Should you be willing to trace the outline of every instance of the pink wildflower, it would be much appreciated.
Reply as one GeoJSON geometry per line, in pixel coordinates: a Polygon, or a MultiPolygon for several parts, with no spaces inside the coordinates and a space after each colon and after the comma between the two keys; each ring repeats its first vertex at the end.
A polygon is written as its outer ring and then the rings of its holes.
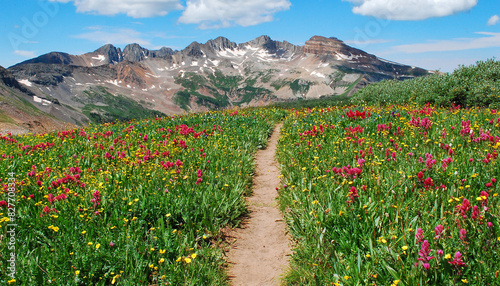
{"type": "Polygon", "coordinates": [[[429,248],[429,244],[427,240],[424,240],[422,244],[422,247],[418,254],[419,254],[420,257],[417,260],[421,262],[423,267],[427,270],[431,268],[430,267],[429,261],[435,257],[429,256],[431,249],[429,248]]]}
{"type": "Polygon", "coordinates": [[[435,227],[435,231],[436,237],[435,235],[434,239],[438,239],[441,238],[441,233],[442,235],[443,229],[444,229],[442,225],[439,225],[435,227]]]}
{"type": "Polygon", "coordinates": [[[458,267],[459,266],[466,266],[464,262],[463,263],[463,259],[461,253],[457,251],[454,257],[454,259],[453,261],[449,261],[449,263],[453,265],[458,267]]]}
{"type": "Polygon", "coordinates": [[[415,236],[417,240],[418,243],[421,243],[423,239],[423,232],[422,228],[419,227],[417,230],[417,232],[415,236]]]}
{"type": "Polygon", "coordinates": [[[461,229],[459,232],[460,236],[460,238],[463,242],[464,241],[466,240],[466,236],[467,232],[465,229],[461,229]]]}
{"type": "Polygon", "coordinates": [[[473,220],[477,220],[475,219],[479,218],[479,207],[476,205],[474,205],[472,210],[471,217],[473,220]]]}

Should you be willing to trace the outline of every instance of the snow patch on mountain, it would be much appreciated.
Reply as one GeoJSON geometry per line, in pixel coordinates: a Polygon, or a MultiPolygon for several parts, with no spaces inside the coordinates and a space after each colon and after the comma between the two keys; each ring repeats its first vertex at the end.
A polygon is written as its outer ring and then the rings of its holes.
{"type": "Polygon", "coordinates": [[[314,71],[310,73],[311,75],[316,76],[322,78],[326,78],[326,76],[324,74],[314,71]]]}
{"type": "Polygon", "coordinates": [[[105,82],[112,84],[119,87],[121,85],[119,85],[117,80],[115,79],[116,80],[111,81],[113,80],[106,80],[105,82]]]}
{"type": "Polygon", "coordinates": [[[32,83],[27,79],[21,79],[23,80],[19,80],[19,84],[20,83],[27,86],[31,87],[32,85],[32,83]]]}
{"type": "Polygon", "coordinates": [[[96,57],[92,57],[92,59],[99,60],[99,62],[101,62],[105,61],[106,57],[103,55],[99,55],[96,57]]]}

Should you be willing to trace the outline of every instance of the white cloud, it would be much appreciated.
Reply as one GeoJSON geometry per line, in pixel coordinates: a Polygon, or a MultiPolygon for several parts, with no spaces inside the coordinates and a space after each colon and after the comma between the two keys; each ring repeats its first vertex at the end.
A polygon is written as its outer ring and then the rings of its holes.
{"type": "Polygon", "coordinates": [[[188,0],[186,9],[179,19],[179,23],[194,24],[198,24],[201,29],[228,27],[235,25],[248,26],[256,25],[265,22],[273,21],[273,14],[279,11],[288,10],[291,4],[289,0],[255,0],[251,1],[243,0],[188,0]]]}
{"type": "Polygon", "coordinates": [[[14,54],[19,55],[26,58],[33,58],[35,57],[35,53],[34,51],[20,50],[16,50],[15,49],[14,54]]]}
{"type": "Polygon", "coordinates": [[[489,26],[497,25],[496,24],[500,21],[500,17],[497,15],[492,16],[488,21],[487,24],[489,26]]]}
{"type": "Polygon", "coordinates": [[[142,46],[149,46],[151,45],[150,41],[146,40],[141,33],[137,31],[132,29],[110,28],[106,28],[106,30],[102,30],[98,27],[88,27],[93,31],[89,32],[71,36],[79,39],[84,39],[102,44],[111,44],[118,45],[125,44],[136,43],[142,46]]]}
{"type": "Polygon", "coordinates": [[[352,11],[356,14],[367,16],[373,16],[379,18],[394,20],[421,20],[433,17],[442,17],[469,10],[470,9],[477,5],[478,0],[343,0],[351,2],[355,5],[354,6],[352,11]]]}
{"type": "Polygon", "coordinates": [[[163,16],[174,10],[179,10],[183,8],[179,1],[180,0],[146,0],[148,1],[140,0],[49,0],[51,1],[67,3],[68,2],[74,2],[74,4],[77,8],[77,12],[86,13],[93,13],[103,15],[108,15],[125,14],[128,16],[135,18],[143,18],[148,17],[163,16]]]}
{"type": "Polygon", "coordinates": [[[478,38],[464,38],[448,40],[442,40],[425,43],[412,44],[395,46],[391,49],[398,52],[409,53],[439,52],[456,51],[478,49],[487,48],[500,47],[500,33],[481,32],[477,32],[476,34],[485,35],[478,38]]]}

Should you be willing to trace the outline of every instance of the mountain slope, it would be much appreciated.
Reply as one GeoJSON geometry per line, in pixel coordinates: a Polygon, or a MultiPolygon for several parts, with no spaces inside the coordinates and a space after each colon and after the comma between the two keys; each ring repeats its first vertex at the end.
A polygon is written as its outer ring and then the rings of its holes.
{"type": "MultiPolygon", "coordinates": [[[[248,42],[237,44],[223,37],[202,43],[194,42],[180,52],[165,48],[152,51],[135,44],[128,45],[122,50],[111,45],[106,45],[92,52],[81,55],[72,55],[54,52],[21,63],[9,68],[10,72],[33,93],[52,102],[59,102],[61,106],[73,109],[82,116],[71,121],[78,124],[96,119],[84,112],[92,100],[87,95],[94,90],[128,100],[135,109],[153,109],[166,114],[181,113],[185,111],[198,111],[235,106],[262,105],[277,101],[314,98],[352,93],[368,84],[385,79],[405,79],[428,74],[426,70],[387,61],[347,45],[338,39],[314,36],[301,47],[284,41],[275,41],[267,36],[262,36],[248,42]]],[[[99,102],[107,107],[109,103],[99,102]]],[[[103,116],[109,120],[114,117],[103,116]]]]}
{"type": "MultiPolygon", "coordinates": [[[[67,123],[66,123],[40,110],[28,101],[34,97],[34,94],[17,81],[11,73],[4,68],[0,66],[0,134],[4,135],[8,133],[17,134],[21,134],[29,132],[39,133],[70,128],[75,126],[67,123]]],[[[36,98],[36,100],[42,103],[42,99],[36,98]]]]}

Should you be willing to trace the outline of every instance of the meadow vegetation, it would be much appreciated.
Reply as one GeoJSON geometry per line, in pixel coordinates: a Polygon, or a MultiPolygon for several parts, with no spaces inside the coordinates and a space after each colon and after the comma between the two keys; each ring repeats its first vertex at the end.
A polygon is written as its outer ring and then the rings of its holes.
{"type": "Polygon", "coordinates": [[[496,110],[480,108],[464,109],[456,108],[437,108],[433,106],[388,105],[384,107],[352,106],[300,110],[290,114],[285,120],[277,154],[281,165],[282,183],[280,190],[280,203],[295,241],[297,242],[286,285],[460,285],[468,282],[477,285],[497,285],[500,261],[500,209],[498,180],[500,173],[498,154],[500,147],[500,116],[496,110]]]}
{"type": "MultiPolygon", "coordinates": [[[[1,134],[0,142],[0,283],[15,285],[224,285],[228,282],[220,243],[224,240],[221,228],[235,226],[247,211],[244,196],[251,194],[255,150],[264,147],[275,123],[282,121],[283,125],[276,155],[281,167],[279,201],[295,245],[290,268],[283,282],[289,285],[498,285],[500,268],[500,172],[498,155],[500,151],[499,64],[492,59],[470,67],[462,67],[448,75],[435,75],[402,82],[387,81],[372,85],[358,92],[351,101],[345,97],[324,98],[314,101],[299,100],[270,107],[213,111],[205,113],[108,123],[54,133],[17,136],[1,134]],[[16,276],[11,278],[8,269],[10,224],[15,224],[16,276]],[[12,187],[9,182],[15,182],[15,201],[8,200],[12,187]]],[[[198,85],[208,83],[193,74],[178,80],[187,90],[178,94],[186,106],[198,85]]],[[[213,88],[229,92],[238,86],[236,78],[210,79],[213,88]]],[[[99,98],[106,95],[88,94],[99,98]]]]}
{"type": "Polygon", "coordinates": [[[5,285],[9,281],[18,285],[146,285],[158,283],[172,285],[205,285],[224,284],[226,278],[222,265],[224,261],[220,249],[216,247],[221,238],[220,229],[228,225],[235,226],[246,211],[244,196],[250,192],[254,164],[253,153],[264,146],[274,123],[284,116],[284,111],[272,109],[253,109],[233,112],[217,112],[97,125],[56,133],[18,136],[2,135],[0,147],[1,184],[0,221],[1,245],[0,281],[5,285]],[[17,267],[15,282],[8,275],[7,266],[11,251],[7,245],[8,224],[16,223],[15,232],[17,267]],[[15,181],[15,217],[9,216],[8,183],[11,176],[15,181]]]}
{"type": "Polygon", "coordinates": [[[494,59],[490,59],[486,61],[479,61],[474,65],[460,67],[450,74],[435,73],[429,76],[419,77],[412,80],[401,81],[395,80],[386,80],[376,84],[371,85],[357,92],[352,99],[353,104],[358,105],[363,104],[374,105],[403,104],[416,104],[423,105],[429,103],[439,106],[450,106],[453,104],[468,107],[478,106],[479,107],[500,108],[500,62],[494,59]]]}

